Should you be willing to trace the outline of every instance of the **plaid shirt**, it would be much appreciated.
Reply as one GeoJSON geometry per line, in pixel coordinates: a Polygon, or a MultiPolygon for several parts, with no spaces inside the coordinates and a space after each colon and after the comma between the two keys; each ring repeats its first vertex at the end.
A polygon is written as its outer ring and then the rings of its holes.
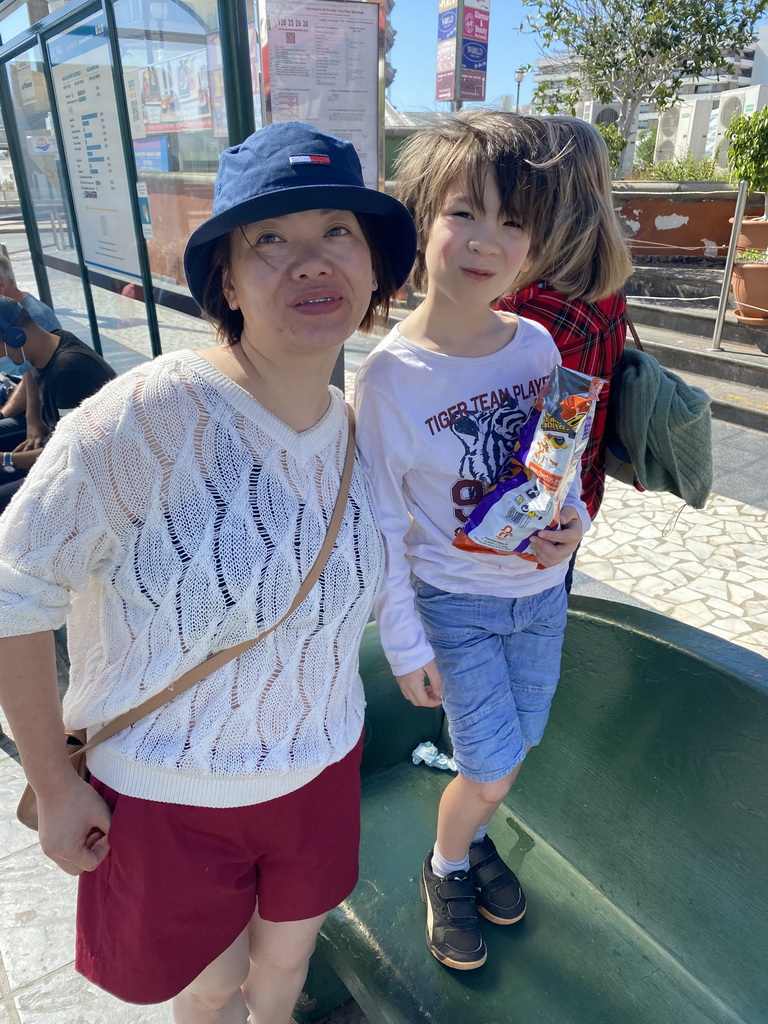
{"type": "Polygon", "coordinates": [[[550,289],[544,280],[533,284],[499,301],[498,308],[538,322],[550,332],[561,355],[563,365],[586,374],[605,378],[608,382],[602,390],[596,406],[590,437],[582,459],[582,497],[593,520],[596,516],[603,497],[605,473],[605,431],[611,378],[617,367],[624,348],[626,333],[626,302],[623,293],[613,295],[596,303],[585,303],[579,300],[569,301],[565,295],[550,289]]]}

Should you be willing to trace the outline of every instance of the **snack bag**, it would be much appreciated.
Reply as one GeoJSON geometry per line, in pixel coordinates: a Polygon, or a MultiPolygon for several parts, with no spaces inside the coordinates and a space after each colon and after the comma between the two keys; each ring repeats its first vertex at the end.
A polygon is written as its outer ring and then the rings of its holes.
{"type": "Polygon", "coordinates": [[[466,525],[453,541],[454,546],[470,551],[514,555],[536,562],[536,557],[527,541],[531,535],[541,530],[558,528],[560,510],[580,463],[593,420],[595,403],[605,381],[556,364],[547,384],[522,427],[517,444],[501,477],[483,497],[470,515],[466,525]]]}

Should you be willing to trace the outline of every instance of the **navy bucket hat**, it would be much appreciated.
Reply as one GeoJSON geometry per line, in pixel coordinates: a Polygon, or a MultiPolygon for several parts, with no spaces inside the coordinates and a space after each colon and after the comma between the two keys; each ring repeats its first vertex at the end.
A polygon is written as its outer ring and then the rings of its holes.
{"type": "Polygon", "coordinates": [[[262,128],[239,145],[222,152],[216,180],[212,216],[195,230],[186,246],[184,264],[189,290],[201,307],[214,249],[219,238],[236,228],[258,220],[315,209],[341,209],[369,215],[375,227],[375,244],[382,249],[399,287],[407,280],[415,257],[416,235],[412,219],[405,207],[393,197],[365,186],[359,158],[351,142],[322,133],[310,125],[297,122],[281,122],[262,128]]]}

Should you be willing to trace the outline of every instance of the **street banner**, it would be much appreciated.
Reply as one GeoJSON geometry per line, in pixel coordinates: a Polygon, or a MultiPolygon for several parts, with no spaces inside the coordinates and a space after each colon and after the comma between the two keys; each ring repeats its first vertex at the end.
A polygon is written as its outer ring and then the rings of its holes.
{"type": "Polygon", "coordinates": [[[471,40],[488,44],[489,32],[489,13],[465,6],[463,20],[463,38],[466,40],[471,40]]]}
{"type": "Polygon", "coordinates": [[[454,103],[464,101],[481,102],[485,100],[489,32],[490,0],[438,0],[437,64],[436,101],[454,103]]]}
{"type": "Polygon", "coordinates": [[[451,10],[441,13],[438,20],[438,40],[444,40],[457,37],[457,8],[452,8],[451,10]]]}
{"type": "Polygon", "coordinates": [[[488,46],[484,43],[480,43],[470,40],[462,40],[462,58],[461,65],[462,69],[487,72],[487,56],[488,46]]]}

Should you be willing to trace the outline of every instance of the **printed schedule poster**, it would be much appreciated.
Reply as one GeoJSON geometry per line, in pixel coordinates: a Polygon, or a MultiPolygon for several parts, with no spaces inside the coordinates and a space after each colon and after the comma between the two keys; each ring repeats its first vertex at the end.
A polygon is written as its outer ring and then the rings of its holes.
{"type": "Polygon", "coordinates": [[[134,233],[128,180],[121,146],[117,107],[113,88],[110,56],[106,40],[106,27],[99,17],[78,25],[70,31],[51,40],[49,48],[54,86],[60,117],[66,160],[73,186],[73,198],[85,263],[97,269],[117,272],[132,278],[140,278],[140,269],[134,233]]]}
{"type": "Polygon", "coordinates": [[[378,188],[379,125],[378,120],[379,73],[379,5],[375,3],[355,3],[339,0],[266,0],[266,31],[261,38],[267,43],[263,57],[263,72],[266,84],[268,108],[273,122],[292,120],[306,121],[325,132],[351,141],[359,154],[366,186],[378,188]]]}

